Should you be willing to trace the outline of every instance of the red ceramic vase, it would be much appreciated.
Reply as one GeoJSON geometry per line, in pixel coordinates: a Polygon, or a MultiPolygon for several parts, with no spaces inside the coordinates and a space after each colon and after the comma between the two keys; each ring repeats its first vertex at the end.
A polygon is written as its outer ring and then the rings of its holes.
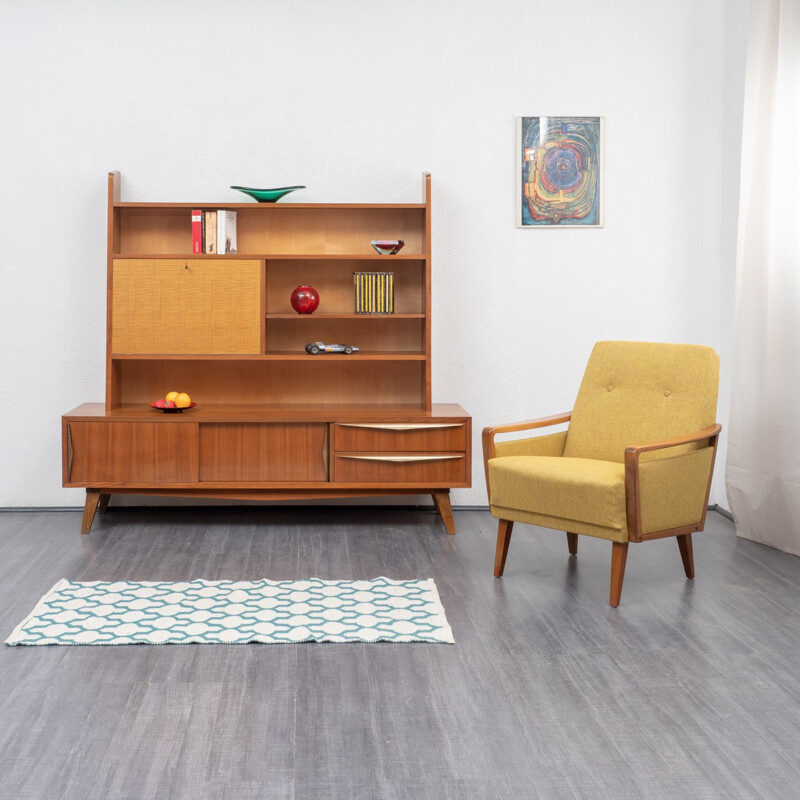
{"type": "Polygon", "coordinates": [[[294,310],[301,314],[309,314],[316,310],[319,304],[319,294],[312,286],[298,286],[293,292],[291,296],[291,304],[294,310]]]}

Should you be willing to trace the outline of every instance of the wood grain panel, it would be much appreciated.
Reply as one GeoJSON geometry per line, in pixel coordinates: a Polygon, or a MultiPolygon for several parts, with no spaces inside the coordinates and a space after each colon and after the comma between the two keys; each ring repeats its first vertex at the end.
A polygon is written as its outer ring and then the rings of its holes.
{"type": "Polygon", "coordinates": [[[128,255],[151,254],[176,254],[192,252],[192,235],[189,208],[172,208],[168,206],[117,209],[120,213],[120,222],[117,240],[120,246],[113,252],[128,255]]]}
{"type": "Polygon", "coordinates": [[[354,356],[336,355],[307,356],[300,362],[271,362],[268,368],[250,361],[225,360],[212,363],[201,360],[166,360],[124,361],[120,365],[121,402],[146,404],[176,387],[178,391],[186,391],[199,405],[214,404],[262,405],[331,404],[369,404],[380,405],[420,404],[424,397],[420,362],[407,361],[387,362],[367,362],[354,360],[354,356]]]}
{"type": "Polygon", "coordinates": [[[420,424],[433,421],[464,423],[469,426],[470,419],[465,409],[456,404],[446,403],[433,404],[431,413],[427,413],[418,404],[404,405],[313,404],[273,405],[262,403],[254,405],[230,404],[214,405],[202,404],[180,415],[171,415],[156,411],[145,404],[128,404],[109,413],[105,412],[103,403],[83,403],[63,416],[64,421],[102,421],[106,420],[136,422],[142,421],[171,423],[180,422],[232,422],[273,423],[302,422],[397,423],[420,424]]]}
{"type": "Polygon", "coordinates": [[[194,482],[198,480],[198,426],[192,423],[138,422],[87,422],[69,422],[67,434],[72,463],[66,467],[70,484],[139,483],[145,482],[155,484],[194,482]]]}
{"type": "Polygon", "coordinates": [[[468,478],[466,472],[466,456],[462,453],[422,454],[384,454],[379,456],[372,454],[337,454],[333,463],[336,483],[355,483],[372,484],[381,483],[420,484],[448,486],[456,484],[465,484],[468,478]]]}
{"type": "Polygon", "coordinates": [[[295,423],[275,424],[227,423],[223,424],[201,424],[200,429],[200,480],[209,482],[230,481],[275,481],[302,482],[327,480],[327,425],[323,423],[295,423]]]}
{"type": "Polygon", "coordinates": [[[210,354],[260,353],[261,348],[261,262],[256,260],[210,259],[116,259],[113,264],[111,347],[113,353],[210,354]]]}
{"type": "Polygon", "coordinates": [[[407,452],[422,451],[435,452],[465,450],[467,445],[466,426],[462,423],[426,423],[410,424],[349,423],[336,425],[335,438],[337,452],[407,452]]]}
{"type": "Polygon", "coordinates": [[[297,315],[293,318],[267,321],[267,352],[304,352],[306,343],[318,341],[356,345],[361,351],[382,353],[407,352],[423,354],[423,319],[399,319],[392,315],[382,316],[365,315],[357,319],[345,320],[329,320],[317,313],[310,315],[297,315]]]}
{"type": "Polygon", "coordinates": [[[237,230],[239,252],[265,254],[316,254],[371,255],[376,254],[369,242],[374,239],[404,239],[406,253],[421,253],[425,244],[423,224],[424,209],[418,208],[386,207],[320,207],[292,208],[287,204],[280,207],[268,209],[239,210],[237,230]]]}

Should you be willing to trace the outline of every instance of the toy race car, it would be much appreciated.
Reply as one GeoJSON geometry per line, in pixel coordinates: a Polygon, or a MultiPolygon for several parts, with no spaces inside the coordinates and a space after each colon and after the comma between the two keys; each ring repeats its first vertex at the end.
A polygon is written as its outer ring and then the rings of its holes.
{"type": "Polygon", "coordinates": [[[325,344],[321,342],[316,342],[312,343],[308,343],[305,347],[306,352],[310,354],[329,353],[341,353],[350,354],[359,350],[359,348],[354,346],[338,344],[325,344]]]}

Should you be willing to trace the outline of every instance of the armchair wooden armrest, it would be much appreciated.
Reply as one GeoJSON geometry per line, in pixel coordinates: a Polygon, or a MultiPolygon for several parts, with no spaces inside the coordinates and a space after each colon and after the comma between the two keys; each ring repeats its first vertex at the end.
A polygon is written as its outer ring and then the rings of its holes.
{"type": "Polygon", "coordinates": [[[484,467],[487,490],[489,494],[488,464],[489,460],[495,457],[495,436],[499,434],[518,432],[537,429],[565,423],[571,419],[572,412],[568,411],[545,417],[525,421],[484,427],[482,434],[482,441],[484,461],[484,467]]]}
{"type": "Polygon", "coordinates": [[[721,425],[717,423],[699,431],[667,440],[626,447],[624,455],[625,474],[626,510],[629,540],[638,542],[646,539],[685,534],[700,530],[703,528],[713,472],[714,462],[721,425]],[[696,443],[706,440],[712,450],[702,518],[699,523],[681,527],[668,529],[646,534],[642,532],[641,486],[640,475],[640,456],[644,453],[696,443]]]}

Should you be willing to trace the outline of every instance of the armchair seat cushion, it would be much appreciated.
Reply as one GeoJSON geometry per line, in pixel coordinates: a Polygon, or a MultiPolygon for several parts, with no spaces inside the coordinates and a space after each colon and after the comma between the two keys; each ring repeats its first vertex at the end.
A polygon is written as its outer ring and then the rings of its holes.
{"type": "Polygon", "coordinates": [[[520,520],[575,532],[585,533],[617,541],[628,541],[624,479],[626,470],[622,463],[580,458],[536,456],[509,456],[490,459],[488,463],[492,512],[497,516],[508,518],[509,511],[522,512],[514,517],[520,520]]]}

